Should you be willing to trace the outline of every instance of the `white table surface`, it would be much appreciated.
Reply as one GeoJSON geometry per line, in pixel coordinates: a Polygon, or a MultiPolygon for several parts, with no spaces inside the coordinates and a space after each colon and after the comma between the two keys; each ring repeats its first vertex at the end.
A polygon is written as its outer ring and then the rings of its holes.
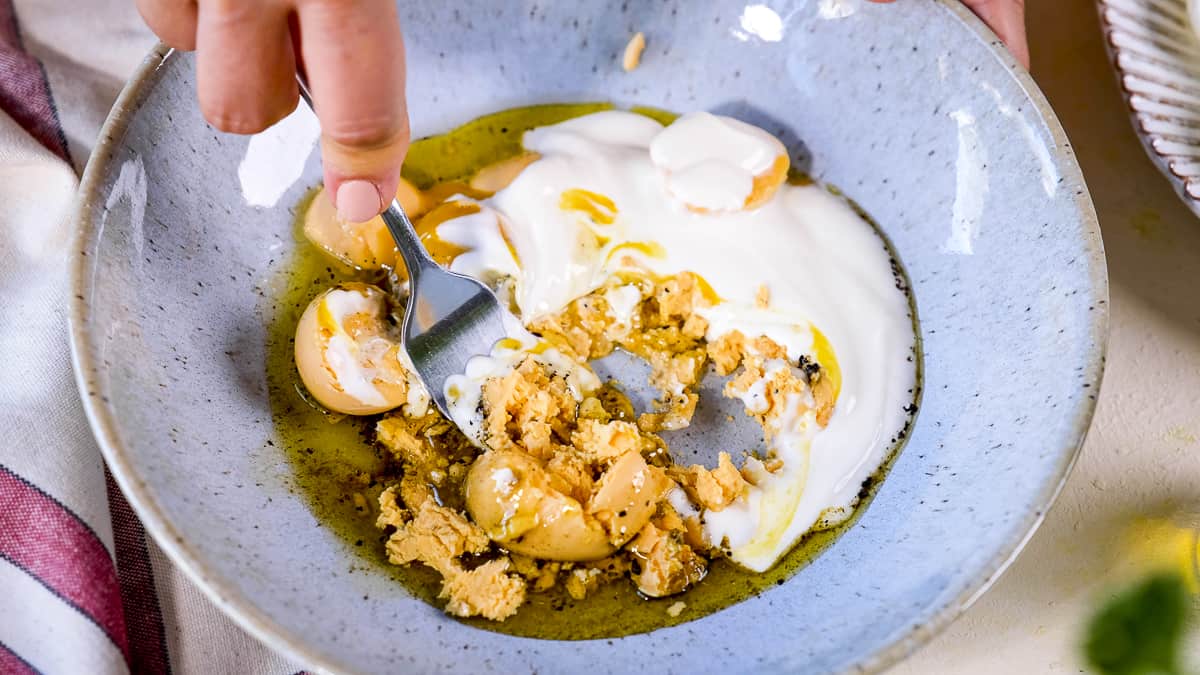
{"type": "MultiPolygon", "coordinates": [[[[994,586],[950,628],[893,670],[893,674],[1083,672],[1079,648],[1083,624],[1097,603],[1129,577],[1136,565],[1124,538],[1140,517],[1182,509],[1200,512],[1200,221],[1182,204],[1148,158],[1134,133],[1106,55],[1093,0],[1031,0],[1027,3],[1034,76],[1057,113],[1075,149],[1098,212],[1106,250],[1111,287],[1111,330],[1107,368],[1093,425],[1078,462],[1059,499],[1023,553],[994,586]]],[[[1193,663],[1200,652],[1200,639],[1191,640],[1193,663]]]]}

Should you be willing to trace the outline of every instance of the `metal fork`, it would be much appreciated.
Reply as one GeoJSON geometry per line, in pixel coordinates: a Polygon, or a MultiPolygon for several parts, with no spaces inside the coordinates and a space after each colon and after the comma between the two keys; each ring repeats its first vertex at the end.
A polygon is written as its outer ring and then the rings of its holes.
{"type": "MultiPolygon", "coordinates": [[[[478,280],[445,270],[430,257],[422,244],[414,226],[397,200],[393,199],[381,216],[396,244],[406,267],[409,279],[409,293],[402,329],[402,345],[435,404],[449,418],[445,393],[445,382],[449,376],[462,373],[471,356],[490,354],[496,342],[506,337],[505,310],[492,290],[478,280]]],[[[301,96],[312,109],[311,96],[304,80],[298,77],[301,96]]]]}

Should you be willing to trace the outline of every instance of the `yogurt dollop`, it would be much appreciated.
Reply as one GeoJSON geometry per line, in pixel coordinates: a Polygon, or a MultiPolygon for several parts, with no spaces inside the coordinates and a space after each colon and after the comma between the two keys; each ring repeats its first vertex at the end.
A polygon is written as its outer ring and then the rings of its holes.
{"type": "MultiPolygon", "coordinates": [[[[749,338],[765,335],[786,348],[790,368],[802,357],[836,368],[841,390],[827,427],[816,425],[809,398],[797,395],[772,423],[770,444],[784,468],[772,473],[751,461],[744,471],[754,478],[748,493],[720,512],[705,513],[706,534],[715,543],[724,542],[732,560],[752,570],[765,571],[811,527],[832,525],[849,517],[863,481],[878,469],[906,421],[915,385],[914,334],[908,299],[898,286],[889,252],[877,232],[843,200],[820,186],[783,183],[788,163],[783,145],[767,132],[734,119],[703,113],[685,116],[667,127],[634,112],[604,111],[525,133],[524,148],[539,155],[506,187],[479,203],[479,213],[441,223],[437,235],[467,250],[450,265],[452,270],[486,279],[511,277],[515,303],[523,323],[560,311],[573,300],[599,288],[616,273],[633,270],[663,276],[690,270],[708,283],[717,300],[702,312],[710,342],[737,330],[749,338]],[[762,302],[764,285],[771,300],[762,302]]],[[[454,420],[469,429],[478,407],[477,384],[512,363],[516,352],[503,350],[479,362],[454,384],[460,397],[451,399],[454,420]]],[[[608,290],[613,307],[626,314],[638,300],[630,290],[608,290]]],[[[582,388],[594,383],[578,375],[582,388]]]]}

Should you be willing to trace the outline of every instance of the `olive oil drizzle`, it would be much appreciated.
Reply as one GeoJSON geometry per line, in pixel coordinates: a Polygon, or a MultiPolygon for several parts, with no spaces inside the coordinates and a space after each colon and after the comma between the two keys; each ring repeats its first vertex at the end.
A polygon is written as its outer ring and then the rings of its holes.
{"type": "MultiPolygon", "coordinates": [[[[341,281],[379,282],[383,274],[355,271],[330,259],[304,239],[301,223],[308,199],[297,207],[296,244],[290,258],[281,263],[267,313],[267,377],[276,443],[292,465],[295,490],[308,501],[317,520],[339,536],[357,567],[391,575],[414,595],[439,606],[440,575],[418,563],[406,568],[388,564],[384,551],[385,533],[374,526],[380,482],[392,470],[383,450],[373,443],[375,418],[334,417],[308,401],[294,364],[294,330],[301,314],[313,297],[341,281]]],[[[558,586],[546,593],[531,593],[516,615],[501,623],[472,618],[459,621],[481,628],[520,636],[549,639],[610,638],[645,632],[702,617],[781,584],[816,557],[858,519],[904,443],[907,425],[884,465],[864,483],[858,508],[848,521],[830,529],[810,532],[770,570],[761,574],[746,571],[724,559],[712,560],[706,578],[681,596],[652,600],[639,595],[633,583],[619,581],[599,587],[581,602],[572,599],[558,586]],[[679,600],[687,606],[674,618],[666,609],[679,600]]],[[[414,141],[403,170],[403,176],[423,191],[446,181],[465,182],[482,167],[521,153],[521,134],[530,129],[614,107],[607,103],[540,105],[501,111],[463,125],[447,133],[414,141]]],[[[676,118],[675,113],[637,106],[630,110],[668,124],[676,118]]],[[[919,343],[913,346],[919,374],[912,408],[914,415],[920,392],[919,343]]],[[[898,282],[909,288],[897,263],[898,282]]],[[[795,183],[809,182],[806,176],[792,176],[795,183]]]]}

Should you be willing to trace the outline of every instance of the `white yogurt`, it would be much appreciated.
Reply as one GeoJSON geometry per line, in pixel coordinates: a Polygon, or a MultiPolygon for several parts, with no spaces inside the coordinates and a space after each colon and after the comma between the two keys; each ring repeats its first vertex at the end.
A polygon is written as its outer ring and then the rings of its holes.
{"type": "Polygon", "coordinates": [[[770,170],[778,158],[786,156],[786,149],[778,139],[761,129],[732,118],[714,115],[706,112],[696,112],[681,117],[654,137],[649,144],[650,159],[662,174],[668,191],[678,199],[691,206],[711,211],[734,211],[742,208],[751,195],[755,177],[770,170]]]}
{"type": "Polygon", "coordinates": [[[334,289],[327,293],[322,302],[336,330],[327,340],[324,355],[324,360],[335,380],[345,393],[364,405],[377,406],[387,406],[388,400],[375,384],[379,375],[376,369],[363,365],[367,361],[379,361],[395,344],[381,336],[357,342],[341,328],[348,317],[357,314],[374,314],[378,309],[377,301],[355,290],[334,289]]]}
{"type": "MultiPolygon", "coordinates": [[[[914,339],[907,299],[897,288],[888,253],[877,233],[843,200],[817,185],[783,185],[771,200],[751,211],[739,208],[749,194],[745,180],[726,180],[736,172],[752,178],[771,166],[783,146],[767,133],[735,120],[705,114],[689,115],[667,128],[634,112],[606,111],[527,132],[523,145],[541,156],[504,189],[480,203],[481,213],[441,223],[437,236],[468,249],[466,261],[454,268],[483,278],[513,277],[516,303],[525,322],[562,310],[570,301],[601,286],[614,273],[638,264],[661,276],[691,270],[709,283],[722,300],[704,311],[710,341],[736,329],[750,337],[766,335],[785,347],[792,363],[802,355],[815,359],[814,327],[818,327],[836,353],[842,380],[840,396],[827,428],[819,428],[805,400],[794,400],[774,432],[773,450],[785,462],[781,473],[768,474],[755,462],[749,470],[763,474],[749,495],[721,512],[705,514],[707,532],[714,542],[729,541],[731,559],[753,570],[766,570],[819,520],[836,521],[849,516],[862,483],[886,458],[892,439],[904,425],[916,371],[910,360],[914,339]],[[615,215],[604,206],[595,211],[612,217],[612,223],[597,222],[587,210],[564,208],[563,193],[575,190],[603,197],[615,204],[615,215]],[[757,291],[765,282],[770,288],[770,308],[756,306],[757,291]],[[701,197],[715,208],[699,213],[682,202],[701,197]],[[517,256],[503,245],[500,227],[517,256]],[[688,178],[689,172],[702,165],[710,167],[688,178]]],[[[616,289],[605,292],[615,315],[629,314],[637,302],[616,289]]],[[[513,366],[509,355],[494,356],[475,376],[513,366]]],[[[460,425],[471,423],[465,407],[460,425]]]]}
{"type": "Polygon", "coordinates": [[[606,290],[603,295],[609,306],[610,313],[617,325],[622,326],[629,326],[632,320],[634,312],[643,299],[641,291],[636,285],[628,284],[606,290]]]}

